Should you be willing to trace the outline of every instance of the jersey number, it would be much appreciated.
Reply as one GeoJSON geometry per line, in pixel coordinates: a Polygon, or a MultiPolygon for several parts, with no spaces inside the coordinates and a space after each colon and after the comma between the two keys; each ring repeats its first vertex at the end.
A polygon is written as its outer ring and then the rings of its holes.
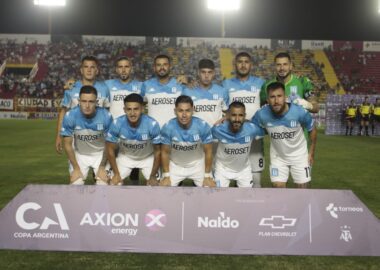
{"type": "Polygon", "coordinates": [[[304,168],[306,173],[306,178],[309,178],[310,174],[310,167],[306,167],[304,168]]]}
{"type": "Polygon", "coordinates": [[[259,161],[259,167],[262,168],[263,168],[264,162],[263,158],[260,158],[259,161]]]}

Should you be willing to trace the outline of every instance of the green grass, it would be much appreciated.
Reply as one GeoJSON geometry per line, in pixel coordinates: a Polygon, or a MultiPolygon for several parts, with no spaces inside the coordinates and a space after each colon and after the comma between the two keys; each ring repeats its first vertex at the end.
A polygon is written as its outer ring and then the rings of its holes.
{"type": "MultiPolygon", "coordinates": [[[[245,256],[145,254],[119,253],[83,253],[61,252],[14,251],[2,250],[0,254],[0,269],[127,269],[265,269],[380,269],[380,258],[366,257],[276,256],[245,256]]],[[[44,121],[0,120],[0,208],[4,207],[11,199],[29,183],[42,184],[63,184],[68,183],[67,161],[65,157],[56,154],[54,145],[55,129],[55,121],[44,121]]],[[[320,131],[319,135],[313,172],[312,188],[331,189],[351,189],[370,209],[376,216],[380,218],[380,169],[378,155],[380,151],[380,138],[365,137],[325,136],[320,131]]],[[[263,176],[263,184],[266,188],[270,186],[267,169],[263,176]]]]}

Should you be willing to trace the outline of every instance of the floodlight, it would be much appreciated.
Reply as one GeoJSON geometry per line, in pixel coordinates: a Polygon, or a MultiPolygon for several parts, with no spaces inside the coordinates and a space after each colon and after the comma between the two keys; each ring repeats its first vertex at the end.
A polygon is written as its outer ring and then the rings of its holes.
{"type": "Polygon", "coordinates": [[[207,5],[208,9],[222,11],[230,11],[239,10],[240,8],[240,0],[207,0],[207,5]]]}
{"type": "Polygon", "coordinates": [[[66,0],[34,0],[34,5],[47,6],[66,6],[66,0]]]}

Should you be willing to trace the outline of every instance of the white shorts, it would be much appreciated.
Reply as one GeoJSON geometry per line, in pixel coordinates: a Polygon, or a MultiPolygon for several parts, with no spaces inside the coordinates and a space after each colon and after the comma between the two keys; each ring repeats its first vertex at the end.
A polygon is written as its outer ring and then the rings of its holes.
{"type": "Polygon", "coordinates": [[[175,164],[174,162],[170,161],[169,166],[170,174],[171,186],[178,186],[180,182],[181,182],[186,179],[190,179],[193,180],[195,185],[199,187],[202,187],[204,178],[204,173],[205,163],[204,159],[199,160],[194,166],[190,167],[183,167],[175,164]]]}
{"type": "Polygon", "coordinates": [[[252,172],[261,172],[264,170],[265,164],[263,145],[263,139],[259,139],[261,140],[253,140],[251,147],[249,159],[251,164],[252,172]]]}
{"type": "Polygon", "coordinates": [[[307,183],[311,181],[311,168],[308,162],[308,158],[307,156],[297,162],[293,162],[290,164],[286,162],[279,158],[274,158],[276,159],[271,160],[270,169],[270,174],[271,182],[287,182],[289,175],[289,171],[293,179],[294,183],[299,184],[307,183]]]}
{"type": "MultiPolygon", "coordinates": [[[[75,156],[81,172],[84,177],[84,181],[87,178],[89,169],[92,168],[96,174],[100,165],[103,156],[103,152],[99,152],[99,154],[93,155],[84,155],[77,152],[75,152],[75,156]]],[[[69,171],[70,175],[71,175],[73,171],[73,167],[69,160],[69,171]]]]}
{"type": "Polygon", "coordinates": [[[253,182],[252,180],[252,176],[251,167],[248,166],[248,167],[242,170],[243,171],[236,172],[229,170],[226,168],[222,168],[220,167],[215,169],[214,176],[214,178],[217,184],[217,186],[222,187],[229,187],[231,179],[232,180],[236,180],[237,182],[237,186],[240,187],[252,187],[253,182]]]}
{"type": "Polygon", "coordinates": [[[152,155],[151,155],[144,159],[140,160],[134,160],[129,157],[128,156],[119,154],[117,158],[116,159],[117,164],[120,174],[121,178],[124,179],[129,176],[133,168],[137,168],[142,170],[142,173],[145,179],[149,179],[152,169],[154,160],[154,156],[152,155]]]}

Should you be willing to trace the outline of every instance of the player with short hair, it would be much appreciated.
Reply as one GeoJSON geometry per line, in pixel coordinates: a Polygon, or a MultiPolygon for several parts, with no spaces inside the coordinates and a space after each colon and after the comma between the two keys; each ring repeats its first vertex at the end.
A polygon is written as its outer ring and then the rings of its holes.
{"type": "Polygon", "coordinates": [[[274,78],[266,82],[261,92],[261,99],[264,103],[267,99],[266,95],[267,93],[266,89],[268,85],[274,82],[282,82],[285,86],[285,94],[287,98],[287,102],[292,102],[299,105],[303,107],[310,112],[315,113],[319,112],[319,105],[316,98],[313,93],[313,86],[311,81],[306,77],[301,76],[297,76],[292,73],[293,67],[293,63],[290,56],[288,52],[281,52],[276,55],[274,59],[276,75],[274,78]]]}
{"type": "Polygon", "coordinates": [[[174,112],[174,106],[176,98],[182,94],[183,86],[177,82],[176,78],[170,77],[171,63],[169,56],[161,54],[154,57],[153,69],[155,76],[142,84],[141,94],[144,98],[144,101],[147,102],[148,115],[156,119],[161,127],[167,122],[175,116],[174,112]]]}
{"type": "Polygon", "coordinates": [[[371,112],[371,117],[370,117],[372,124],[372,135],[376,134],[375,133],[375,127],[376,123],[380,124],[380,98],[378,97],[376,98],[376,102],[377,103],[373,104],[371,112]]]}
{"type": "Polygon", "coordinates": [[[273,186],[282,188],[286,187],[287,180],[290,172],[295,183],[298,188],[307,188],[311,178],[311,166],[313,165],[317,134],[315,123],[309,112],[302,107],[296,104],[286,102],[285,89],[284,83],[274,82],[267,86],[267,100],[268,104],[259,110],[251,121],[261,127],[266,129],[270,138],[270,176],[273,186]],[[308,130],[311,142],[309,152],[303,130],[304,128],[308,130]]]}
{"type": "Polygon", "coordinates": [[[105,169],[106,160],[105,147],[105,136],[112,122],[112,117],[108,110],[96,106],[97,100],[97,90],[92,86],[82,86],[79,95],[79,106],[72,109],[65,114],[63,121],[60,135],[63,136],[63,144],[70,163],[69,169],[70,175],[70,184],[83,185],[88,173],[89,169],[92,168],[96,175],[96,184],[101,185],[106,185],[108,181],[105,169]]]}
{"type": "Polygon", "coordinates": [[[192,99],[186,95],[181,95],[176,99],[175,106],[175,112],[176,118],[172,119],[164,125],[161,131],[162,144],[161,149],[161,159],[163,174],[163,178],[159,184],[163,186],[178,186],[180,182],[187,178],[192,179],[196,186],[216,186],[211,174],[212,158],[212,139],[211,130],[209,126],[205,121],[193,116],[194,106],[192,99]]]}
{"type": "Polygon", "coordinates": [[[363,125],[365,128],[365,135],[368,136],[369,136],[369,132],[368,132],[370,116],[371,109],[371,105],[368,100],[368,96],[365,96],[365,98],[363,102],[359,107],[360,119],[360,126],[358,134],[360,136],[362,133],[363,125]]]}
{"type": "Polygon", "coordinates": [[[122,184],[123,179],[129,176],[133,168],[141,168],[148,185],[158,185],[157,176],[160,165],[160,130],[158,122],[154,119],[144,114],[143,98],[139,94],[132,93],[124,98],[124,108],[125,114],[114,120],[107,135],[106,142],[107,156],[113,172],[113,176],[111,180],[111,184],[122,184]],[[115,156],[115,150],[119,144],[119,152],[117,158],[115,156]]]}
{"type": "Polygon", "coordinates": [[[186,88],[183,90],[183,94],[191,97],[194,103],[194,116],[198,117],[202,119],[212,126],[219,120],[223,117],[223,111],[227,111],[229,102],[228,96],[228,92],[222,87],[214,83],[213,82],[215,78],[215,65],[213,61],[209,59],[201,59],[198,64],[198,68],[199,86],[192,88],[186,88]]]}
{"type": "MultiPolygon", "coordinates": [[[[236,54],[234,62],[236,77],[229,79],[223,80],[223,87],[228,90],[230,102],[238,101],[244,103],[246,110],[246,118],[250,120],[252,118],[263,102],[261,100],[260,92],[265,82],[263,79],[251,75],[252,64],[252,59],[250,54],[246,52],[241,52],[236,54]]],[[[253,187],[261,187],[261,174],[264,169],[265,165],[263,140],[252,140],[252,145],[250,149],[250,159],[252,171],[253,187]]]]}
{"type": "Polygon", "coordinates": [[[345,112],[346,124],[346,131],[345,135],[348,136],[348,133],[351,137],[354,126],[354,125],[356,118],[357,108],[355,104],[354,103],[354,99],[351,99],[350,103],[346,108],[345,112]]]}
{"type": "Polygon", "coordinates": [[[214,177],[217,184],[218,182],[220,187],[229,187],[230,181],[235,179],[238,187],[252,187],[253,183],[251,169],[251,163],[249,159],[250,153],[250,149],[252,145],[252,141],[262,138],[265,134],[264,130],[252,123],[246,121],[246,117],[245,106],[242,102],[234,101],[229,106],[225,121],[221,124],[212,128],[212,132],[213,138],[218,140],[218,146],[215,161],[215,166],[214,177]]]}
{"type": "Polygon", "coordinates": [[[81,80],[74,83],[73,88],[64,92],[64,97],[61,104],[61,108],[59,112],[57,123],[56,148],[57,153],[62,154],[62,139],[60,133],[63,118],[67,111],[78,106],[79,102],[80,91],[82,87],[87,85],[92,86],[97,90],[97,106],[108,108],[109,106],[109,92],[108,88],[104,82],[95,80],[99,72],[98,67],[98,61],[96,57],[92,56],[86,56],[82,58],[80,71],[81,75],[81,80]]]}

